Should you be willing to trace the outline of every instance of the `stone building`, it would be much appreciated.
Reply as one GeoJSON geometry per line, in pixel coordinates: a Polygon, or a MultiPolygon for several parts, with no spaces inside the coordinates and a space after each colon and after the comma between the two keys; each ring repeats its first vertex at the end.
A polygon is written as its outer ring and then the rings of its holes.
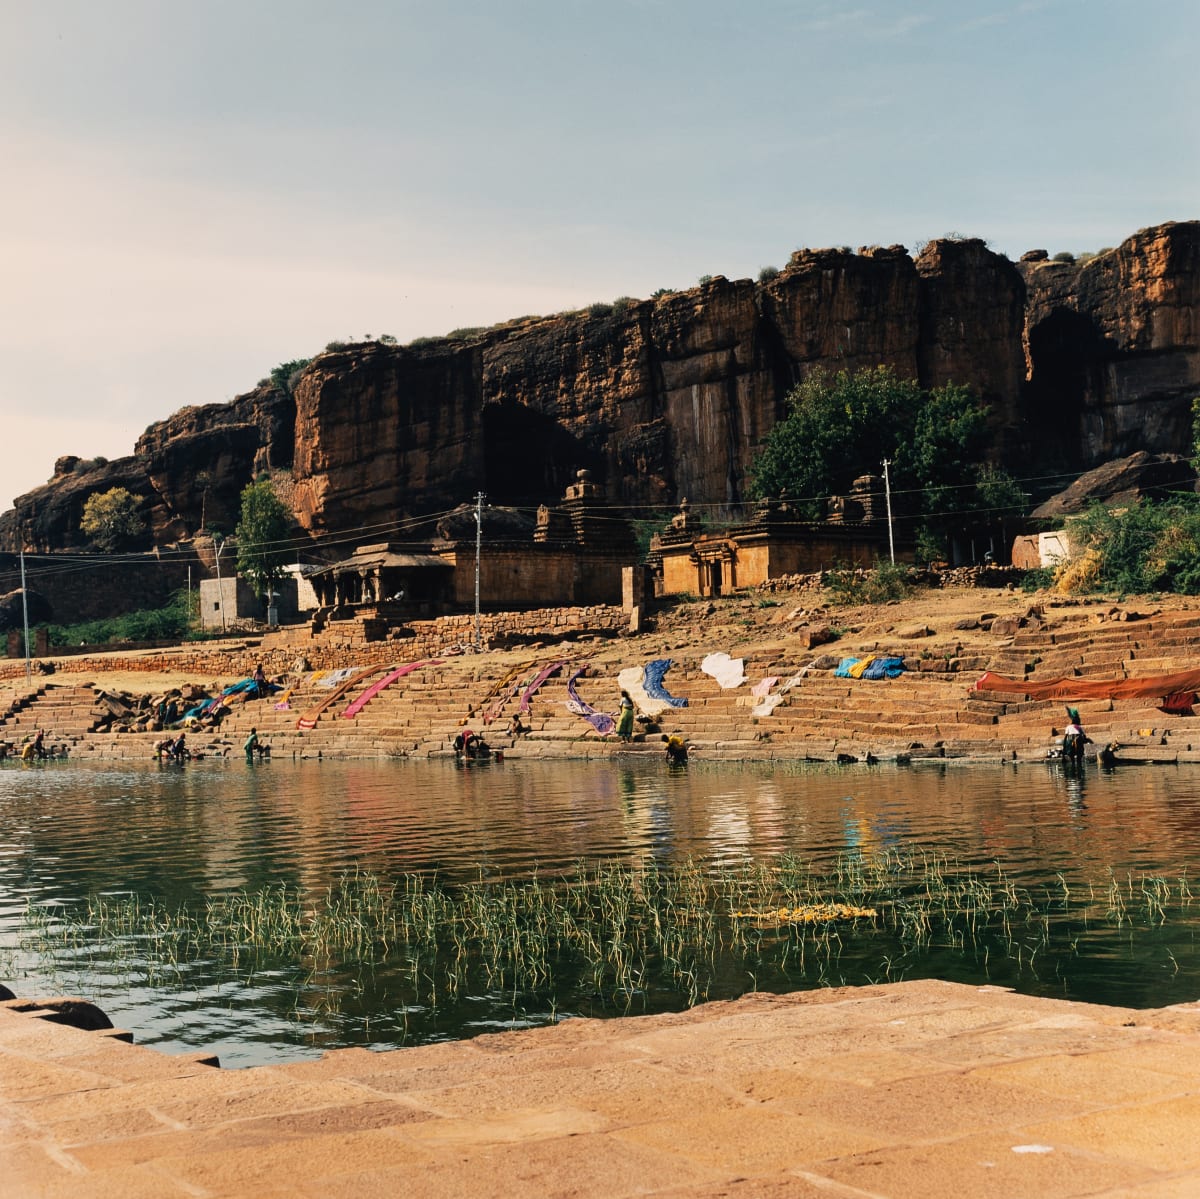
{"type": "Polygon", "coordinates": [[[411,545],[384,542],[359,546],[348,558],[313,572],[310,578],[319,610],[329,611],[369,607],[398,615],[419,616],[436,615],[453,602],[453,566],[431,552],[427,544],[411,545]]]}
{"type": "Polygon", "coordinates": [[[438,523],[438,538],[428,543],[402,545],[387,543],[359,546],[349,558],[313,573],[312,582],[322,614],[334,619],[342,615],[363,616],[369,608],[381,619],[406,619],[469,611],[475,606],[477,567],[480,608],[488,611],[601,604],[621,605],[623,597],[622,570],[634,564],[638,555],[633,529],[625,515],[608,504],[604,489],[581,469],[559,503],[539,507],[534,518],[522,510],[482,508],[482,534],[476,550],[476,505],[464,505],[438,523]]]}
{"type": "MultiPolygon", "coordinates": [[[[269,619],[270,611],[265,600],[256,596],[248,580],[239,576],[204,579],[199,583],[199,612],[201,628],[209,631],[233,629],[242,624],[263,622],[269,619]]],[[[305,609],[304,591],[311,593],[296,567],[274,583],[272,594],[275,623],[287,624],[296,621],[305,609]]]]}
{"type": "Polygon", "coordinates": [[[651,545],[651,562],[657,577],[657,591],[662,595],[715,596],[750,587],[783,575],[814,572],[838,566],[868,566],[889,555],[889,538],[883,500],[882,481],[873,475],[856,480],[848,496],[831,499],[826,521],[805,520],[786,496],[761,502],[747,521],[720,531],[707,532],[701,529],[686,498],[667,528],[653,538],[651,545]]]}

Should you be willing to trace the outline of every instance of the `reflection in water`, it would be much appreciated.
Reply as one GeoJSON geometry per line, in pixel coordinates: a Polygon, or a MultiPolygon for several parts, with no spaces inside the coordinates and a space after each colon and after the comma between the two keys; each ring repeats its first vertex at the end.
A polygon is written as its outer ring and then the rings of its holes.
{"type": "MultiPolygon", "coordinates": [[[[1177,880],[1194,873],[1200,854],[1200,775],[1176,767],[1066,770],[1058,764],[848,770],[799,764],[719,766],[698,762],[672,772],[657,757],[648,762],[558,763],[513,760],[469,770],[438,762],[265,762],[249,766],[239,758],[168,767],[54,763],[0,768],[0,980],[28,968],[19,985],[29,995],[96,982],[94,975],[49,977],[17,944],[25,905],[67,904],[87,896],[133,894],[171,906],[199,904],[222,893],[286,885],[316,904],[346,871],[368,871],[386,881],[415,873],[451,886],[481,880],[552,878],[575,874],[581,863],[611,862],[642,869],[694,861],[711,870],[795,854],[817,870],[849,851],[864,858],[907,849],[936,850],[965,865],[997,865],[1029,889],[1100,895],[1106,879],[1146,874],[1177,880]]],[[[328,1037],[307,1036],[312,1045],[353,1043],[356,1018],[370,1024],[364,1043],[399,1043],[412,1036],[415,1007],[399,1005],[387,976],[350,966],[314,975],[312,963],[264,968],[254,977],[254,1004],[238,1012],[220,985],[196,973],[186,996],[141,986],[102,1000],[119,1022],[167,1045],[230,1043],[223,1054],[232,1063],[295,1053],[305,1029],[330,1021],[328,1037]]],[[[1146,1004],[1194,999],[1200,978],[1191,926],[1146,940],[1148,962],[1129,959],[1138,948],[1115,936],[1091,957],[1054,965],[1060,974],[1004,980],[1061,995],[1066,979],[1109,1001],[1146,1004]]],[[[452,1030],[433,1012],[422,1036],[460,1035],[465,1030],[499,1026],[492,998],[477,994],[463,999],[452,1030]]],[[[925,965],[933,974],[966,969],[951,961],[925,965]]],[[[783,972],[771,986],[812,985],[783,972]]],[[[732,975],[721,983],[734,995],[748,982],[732,975]]]]}

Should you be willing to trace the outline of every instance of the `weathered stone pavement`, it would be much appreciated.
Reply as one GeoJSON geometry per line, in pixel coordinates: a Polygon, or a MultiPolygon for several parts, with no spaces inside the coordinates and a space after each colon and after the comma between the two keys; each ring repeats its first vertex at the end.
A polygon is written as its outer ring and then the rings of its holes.
{"type": "Polygon", "coordinates": [[[121,1042],[119,1035],[51,1024],[17,1000],[0,1006],[0,1188],[10,1199],[98,1199],[390,1197],[580,1196],[889,1197],[1089,1196],[1170,1199],[1200,1196],[1200,1004],[1142,1012],[1019,996],[1002,990],[922,981],[713,1003],[682,1014],[606,1021],[572,1020],[550,1028],[388,1052],[340,1050],[310,1063],[229,1071],[121,1042]]]}

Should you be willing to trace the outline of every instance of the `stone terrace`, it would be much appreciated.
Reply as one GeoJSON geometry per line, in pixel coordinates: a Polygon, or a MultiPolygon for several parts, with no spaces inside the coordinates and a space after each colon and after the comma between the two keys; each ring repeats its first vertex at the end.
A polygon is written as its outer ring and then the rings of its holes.
{"type": "Polygon", "coordinates": [[[170,1056],[126,1043],[130,1033],[60,1024],[71,1004],[14,1000],[0,1005],[0,1156],[5,1195],[43,1199],[195,1199],[360,1199],[364,1197],[621,1196],[943,1199],[1037,1196],[1041,1199],[1182,1199],[1200,1194],[1199,1008],[1193,1004],[1152,1011],[1113,1009],[933,980],[778,996],[755,994],[678,1014],[598,1021],[574,1018],[556,1026],[386,1052],[347,1048],[298,1064],[224,1071],[205,1055],[170,1056]]]}
{"type": "MultiPolygon", "coordinates": [[[[452,737],[467,723],[509,755],[575,757],[660,752],[659,731],[681,729],[702,759],[868,760],[970,757],[1041,758],[1062,730],[1065,704],[972,690],[985,668],[1018,678],[1117,677],[1166,673],[1194,667],[1200,639],[1200,611],[1184,608],[1141,615],[1132,609],[1086,605],[1038,609],[1024,602],[1024,612],[938,634],[924,626],[868,628],[813,650],[802,630],[775,625],[752,640],[728,622],[709,629],[701,619],[678,619],[640,637],[613,637],[607,615],[600,630],[546,630],[540,640],[522,648],[463,654],[459,624],[446,631],[450,655],[434,663],[438,645],[430,629],[418,641],[355,642],[352,628],[338,629],[336,644],[293,630],[202,652],[208,673],[236,677],[258,659],[285,679],[287,707],[277,707],[280,697],[235,704],[218,732],[189,737],[196,751],[236,753],[252,725],[277,756],[431,756],[450,753],[452,737]],[[482,719],[506,679],[528,680],[540,665],[560,660],[589,666],[576,685],[581,698],[603,712],[616,712],[619,671],[658,656],[674,660],[665,686],[689,705],[663,714],[629,746],[601,736],[567,708],[566,670],[541,686],[524,721],[533,730],[516,744],[502,732],[519,701],[519,690],[489,726],[482,719]],[[297,720],[332,695],[311,673],[285,670],[303,654],[312,665],[328,661],[378,670],[321,711],[312,729],[297,728],[297,720]],[[906,669],[898,679],[878,681],[838,678],[830,667],[810,667],[828,649],[833,656],[902,656],[906,669]],[[420,647],[422,666],[385,689],[352,720],[342,716],[351,700],[389,667],[412,662],[420,647]],[[726,691],[699,668],[705,655],[719,649],[746,660],[746,683],[726,691]],[[771,716],[755,717],[750,687],[768,674],[788,680],[805,672],[771,716]]],[[[78,756],[147,758],[161,733],[94,733],[96,692],[62,672],[31,692],[17,685],[14,711],[0,720],[0,737],[14,744],[35,726],[78,756]]],[[[1200,761],[1200,732],[1187,717],[1163,715],[1154,700],[1078,702],[1094,744],[1116,742],[1127,761],[1200,761]]],[[[200,670],[191,650],[180,649],[181,667],[200,670]]],[[[102,685],[101,662],[86,662],[102,685]]],[[[159,670],[170,657],[161,653],[154,660],[159,670]]]]}

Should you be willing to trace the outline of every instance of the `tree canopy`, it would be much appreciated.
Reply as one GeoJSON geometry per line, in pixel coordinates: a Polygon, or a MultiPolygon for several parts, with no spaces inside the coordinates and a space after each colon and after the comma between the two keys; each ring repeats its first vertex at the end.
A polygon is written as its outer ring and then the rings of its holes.
{"type": "Polygon", "coordinates": [[[291,513],[278,496],[269,477],[263,476],[245,488],[241,497],[241,516],[236,528],[238,572],[249,581],[256,596],[261,600],[270,588],[271,583],[281,578],[290,554],[287,542],[292,528],[291,513]]]}
{"type": "Polygon", "coordinates": [[[854,479],[865,474],[880,474],[887,459],[896,515],[916,520],[918,534],[941,536],[972,515],[986,523],[998,503],[1009,509],[1023,507],[1024,497],[1005,473],[982,463],[988,439],[986,410],[968,388],[952,384],[928,391],[884,366],[852,372],[816,372],[788,393],[788,415],[771,430],[751,470],[752,488],[760,498],[785,493],[814,519],[822,517],[828,496],[847,492],[854,479]]]}
{"type": "Polygon", "coordinates": [[[143,530],[143,522],[137,511],[139,500],[124,487],[114,487],[105,492],[98,492],[91,495],[84,504],[80,525],[81,529],[100,549],[111,552],[117,550],[143,530]]]}

